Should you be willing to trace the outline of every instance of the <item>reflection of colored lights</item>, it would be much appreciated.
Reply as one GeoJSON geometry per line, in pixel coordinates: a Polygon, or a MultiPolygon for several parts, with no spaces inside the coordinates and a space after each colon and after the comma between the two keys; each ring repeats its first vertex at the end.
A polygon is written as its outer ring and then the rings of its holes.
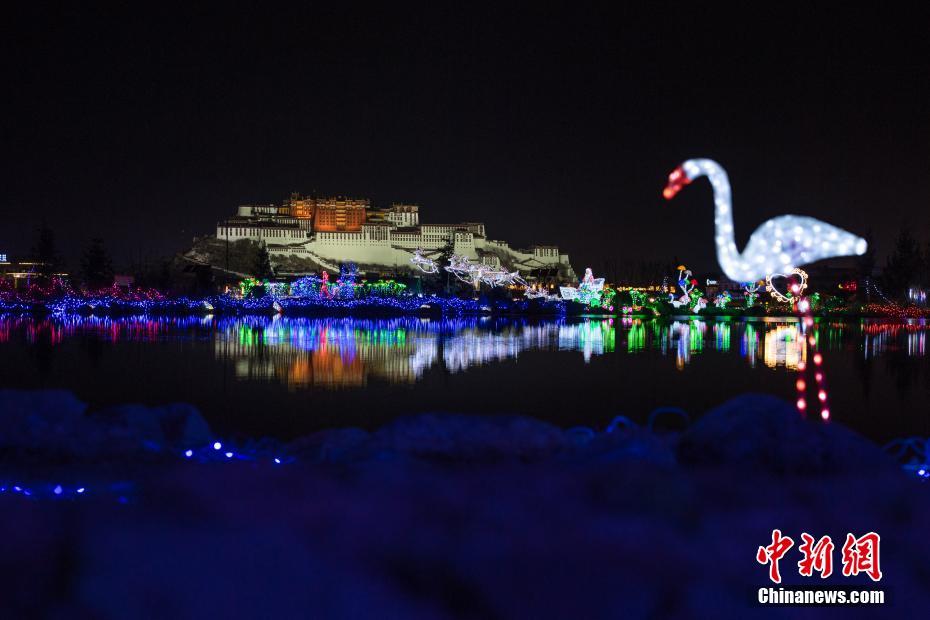
{"type": "Polygon", "coordinates": [[[729,351],[730,347],[730,341],[731,327],[728,322],[718,322],[714,324],[715,344],[716,350],[723,352],[729,351]]]}
{"type": "Polygon", "coordinates": [[[627,337],[627,348],[629,352],[634,352],[641,351],[645,348],[646,338],[646,331],[641,319],[637,319],[632,321],[627,337]]]}
{"type": "Polygon", "coordinates": [[[792,325],[778,325],[766,332],[764,336],[763,349],[763,361],[770,368],[784,366],[790,369],[800,369],[806,355],[805,340],[800,337],[798,324],[792,325]]]}

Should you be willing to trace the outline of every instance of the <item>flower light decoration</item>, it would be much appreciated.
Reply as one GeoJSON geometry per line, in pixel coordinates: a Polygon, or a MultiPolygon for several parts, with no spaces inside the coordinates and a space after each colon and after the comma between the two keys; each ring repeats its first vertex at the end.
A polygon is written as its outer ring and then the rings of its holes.
{"type": "MultiPolygon", "coordinates": [[[[767,275],[765,280],[766,284],[766,291],[770,293],[773,298],[780,302],[787,303],[792,303],[799,300],[803,302],[800,295],[807,289],[808,275],[805,271],[799,268],[795,268],[786,273],[777,273],[767,275]],[[783,291],[779,289],[773,280],[777,278],[783,278],[789,282],[787,290],[783,291]],[[792,277],[796,275],[796,279],[792,277]]],[[[807,309],[798,307],[803,312],[807,309]]]]}
{"type": "Polygon", "coordinates": [[[729,291],[723,291],[716,296],[714,300],[714,305],[719,309],[724,309],[732,301],[732,297],[729,291]]]}
{"type": "Polygon", "coordinates": [[[703,309],[707,307],[707,301],[703,296],[701,291],[697,288],[697,280],[691,277],[693,273],[683,265],[679,265],[678,270],[679,270],[678,285],[683,293],[681,297],[677,299],[674,298],[674,294],[670,294],[670,298],[669,303],[677,309],[683,307],[688,307],[694,314],[698,314],[703,309]]]}
{"type": "Polygon", "coordinates": [[[679,298],[675,300],[674,294],[670,294],[670,303],[676,308],[683,306],[690,305],[691,301],[691,291],[695,288],[697,281],[691,278],[692,272],[683,265],[678,265],[679,274],[677,284],[684,294],[679,298]]]}
{"type": "Polygon", "coordinates": [[[684,187],[699,177],[706,176],[710,182],[713,190],[715,209],[715,239],[718,261],[722,270],[731,280],[746,282],[757,280],[776,272],[786,273],[799,266],[832,257],[862,255],[868,250],[866,240],[830,224],[806,216],[786,215],[770,219],[753,232],[743,252],[737,251],[734,235],[731,189],[727,174],[721,165],[709,159],[689,159],[670,173],[663,195],[667,199],[671,199],[684,187]]]}
{"type": "Polygon", "coordinates": [[[758,291],[761,286],[764,282],[761,280],[749,282],[743,284],[745,304],[746,308],[752,307],[759,296],[758,291]]]}
{"type": "Polygon", "coordinates": [[[708,302],[706,298],[705,299],[700,291],[693,288],[690,294],[691,306],[691,311],[695,314],[699,314],[702,310],[706,308],[708,302]]]}

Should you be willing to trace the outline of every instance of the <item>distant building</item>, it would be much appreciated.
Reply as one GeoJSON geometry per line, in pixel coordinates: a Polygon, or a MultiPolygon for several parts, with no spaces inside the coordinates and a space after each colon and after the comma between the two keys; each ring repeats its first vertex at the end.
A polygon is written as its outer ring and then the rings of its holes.
{"type": "MultiPolygon", "coordinates": [[[[47,271],[45,263],[34,261],[9,261],[5,255],[0,255],[0,279],[4,279],[12,282],[14,287],[17,288],[22,285],[27,285],[42,276],[43,272],[47,271]]],[[[48,275],[65,278],[69,275],[65,272],[57,272],[48,275]]]]}
{"type": "Polygon", "coordinates": [[[281,205],[242,205],[234,216],[217,224],[217,240],[235,241],[245,239],[265,242],[273,259],[291,257],[309,259],[323,269],[337,270],[342,263],[352,262],[364,269],[400,273],[412,270],[410,259],[417,248],[436,261],[445,250],[489,265],[505,267],[533,278],[537,274],[545,274],[546,281],[577,281],[576,276],[569,262],[569,257],[553,245],[533,245],[526,249],[513,249],[504,241],[488,239],[484,223],[466,222],[450,224],[420,224],[418,205],[396,203],[382,209],[372,208],[369,200],[344,198],[309,198],[294,194],[281,205]]]}

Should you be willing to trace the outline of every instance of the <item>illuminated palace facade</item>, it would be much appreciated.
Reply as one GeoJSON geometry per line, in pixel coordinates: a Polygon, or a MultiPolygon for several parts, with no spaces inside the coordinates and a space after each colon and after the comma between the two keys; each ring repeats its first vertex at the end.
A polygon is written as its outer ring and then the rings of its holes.
{"type": "Polygon", "coordinates": [[[362,270],[403,272],[411,270],[410,258],[418,247],[427,256],[436,259],[447,246],[451,245],[452,252],[489,265],[517,270],[526,275],[573,282],[577,279],[566,254],[561,254],[557,246],[533,245],[526,249],[512,249],[506,241],[488,239],[484,223],[468,222],[453,224],[420,224],[418,205],[394,204],[387,208],[373,209],[369,200],[337,197],[317,198],[294,194],[280,205],[244,205],[239,207],[236,215],[217,224],[216,238],[221,241],[248,240],[265,243],[273,260],[289,257],[307,259],[322,269],[337,270],[342,263],[353,262],[362,270]]]}

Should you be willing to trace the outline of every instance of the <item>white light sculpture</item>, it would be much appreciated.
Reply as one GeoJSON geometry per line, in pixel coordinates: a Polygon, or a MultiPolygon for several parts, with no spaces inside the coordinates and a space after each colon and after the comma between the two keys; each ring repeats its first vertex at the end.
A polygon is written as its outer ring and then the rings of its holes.
{"type": "Polygon", "coordinates": [[[444,268],[460,280],[471,285],[477,289],[482,283],[492,287],[515,285],[527,287],[527,283],[520,275],[518,271],[512,272],[478,263],[471,263],[467,257],[452,254],[449,259],[449,265],[444,268]]]}
{"type": "Polygon", "coordinates": [[[435,261],[425,256],[420,248],[417,248],[414,252],[410,262],[423,272],[432,274],[438,272],[439,268],[435,261]]]}
{"type": "Polygon", "coordinates": [[[541,287],[537,287],[527,286],[524,292],[525,297],[528,299],[535,299],[548,300],[556,296],[554,296],[549,294],[548,291],[541,287]]]}
{"type": "Polygon", "coordinates": [[[604,288],[605,282],[605,278],[594,278],[591,267],[585,269],[585,274],[579,287],[560,287],[560,294],[562,299],[568,301],[576,301],[584,304],[588,304],[595,299],[599,299],[604,288]]]}
{"type": "Polygon", "coordinates": [[[830,224],[806,216],[784,215],[769,220],[753,232],[743,252],[739,253],[735,244],[730,184],[725,169],[711,159],[689,159],[671,172],[663,194],[666,199],[671,199],[685,186],[701,176],[707,176],[713,188],[715,208],[715,238],[718,261],[723,272],[732,280],[745,282],[757,280],[776,272],[788,272],[796,267],[826,258],[865,254],[868,245],[864,239],[830,224]]]}

